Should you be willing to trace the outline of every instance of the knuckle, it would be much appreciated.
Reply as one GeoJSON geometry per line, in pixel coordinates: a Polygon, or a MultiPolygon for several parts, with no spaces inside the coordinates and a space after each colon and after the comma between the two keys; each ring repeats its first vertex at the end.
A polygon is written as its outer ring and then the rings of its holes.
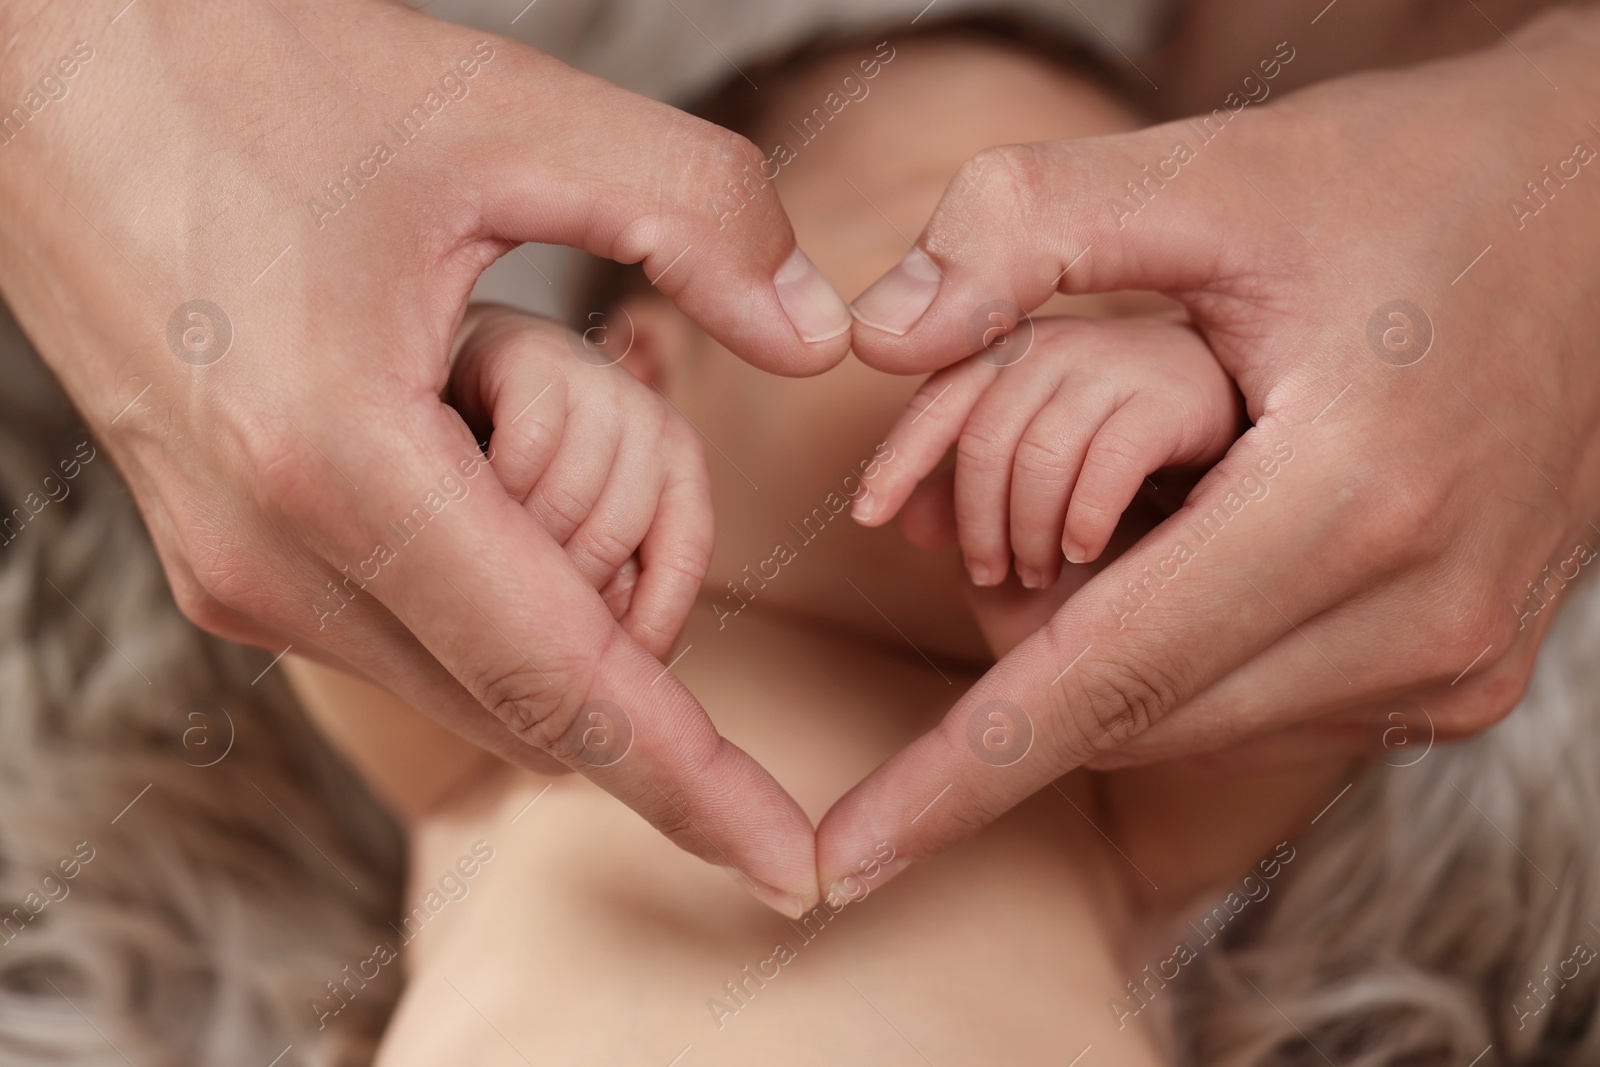
{"type": "Polygon", "coordinates": [[[520,469],[523,479],[536,478],[549,458],[554,454],[560,439],[560,432],[541,417],[530,417],[517,423],[516,427],[508,432],[508,439],[502,446],[506,452],[497,451],[494,465],[504,468],[514,483],[517,479],[512,472],[520,469]]]}
{"type": "Polygon", "coordinates": [[[286,429],[265,431],[252,434],[242,439],[244,460],[252,474],[253,502],[262,513],[292,519],[300,519],[311,515],[326,491],[325,464],[295,432],[286,429]]]}
{"type": "Polygon", "coordinates": [[[469,690],[516,738],[571,766],[579,754],[579,742],[572,737],[586,696],[618,633],[613,626],[598,640],[587,643],[569,642],[566,647],[547,647],[541,650],[539,666],[522,656],[516,662],[499,662],[484,669],[478,676],[462,680],[469,690]]]}
{"type": "Polygon", "coordinates": [[[1426,481],[1411,479],[1399,479],[1395,484],[1380,514],[1380,525],[1388,527],[1395,539],[1405,543],[1415,543],[1430,553],[1441,545],[1444,528],[1440,520],[1445,504],[1445,496],[1426,481]]]}
{"type": "Polygon", "coordinates": [[[548,527],[559,527],[568,531],[576,529],[589,514],[589,503],[564,485],[541,481],[535,489],[530,503],[537,518],[548,527]]]}
{"type": "Polygon", "coordinates": [[[958,467],[975,474],[1001,474],[1009,468],[1009,450],[1006,444],[991,427],[980,424],[969,423],[961,432],[958,438],[956,449],[958,467]]]}
{"type": "Polygon", "coordinates": [[[1391,472],[1394,476],[1382,479],[1363,505],[1369,509],[1367,521],[1346,524],[1342,532],[1342,547],[1357,557],[1401,564],[1422,561],[1437,555],[1444,546],[1448,535],[1445,523],[1441,522],[1445,505],[1445,495],[1424,478],[1391,472]]]}
{"type": "Polygon", "coordinates": [[[765,161],[765,154],[748,138],[735,132],[712,126],[700,148],[701,156],[696,165],[704,166],[716,185],[720,188],[726,181],[738,187],[749,173],[760,173],[760,168],[765,161]]]}
{"type": "Polygon", "coordinates": [[[1035,203],[1046,196],[1051,180],[1051,167],[1038,146],[1030,144],[1010,144],[983,149],[961,166],[952,188],[965,201],[978,203],[991,210],[1006,214],[1017,212],[1023,213],[1035,203]]]}
{"type": "Polygon", "coordinates": [[[221,634],[231,620],[231,613],[205,586],[198,578],[172,579],[170,583],[175,602],[180,612],[190,623],[211,634],[221,634]]]}
{"type": "Polygon", "coordinates": [[[1060,486],[1070,481],[1073,473],[1070,463],[1065,460],[1060,451],[1047,442],[1030,436],[1025,438],[1018,446],[1015,461],[1016,473],[1030,480],[1043,483],[1050,486],[1060,486]]]}
{"type": "Polygon", "coordinates": [[[1107,505],[1101,495],[1095,492],[1091,486],[1090,491],[1075,493],[1066,516],[1065,527],[1082,537],[1094,537],[1113,529],[1120,516],[1114,507],[1107,505]]]}
{"type": "Polygon", "coordinates": [[[571,552],[609,567],[618,567],[631,556],[637,546],[632,540],[624,537],[608,522],[586,523],[574,536],[573,541],[568,547],[571,552]]]}
{"type": "Polygon", "coordinates": [[[569,698],[573,688],[558,681],[566,675],[558,669],[535,668],[531,663],[522,662],[500,669],[476,680],[469,688],[486,708],[519,740],[560,757],[564,736],[575,720],[577,703],[569,698]]]}
{"type": "Polygon", "coordinates": [[[1095,437],[1085,457],[1084,467],[1087,472],[1094,476],[1115,478],[1125,476],[1135,471],[1138,466],[1142,451],[1140,443],[1118,430],[1101,430],[1095,437]]]}
{"type": "Polygon", "coordinates": [[[191,537],[184,545],[189,573],[179,576],[169,570],[176,602],[186,618],[208,632],[228,637],[224,631],[236,627],[238,616],[293,625],[297,620],[287,607],[287,601],[277,590],[271,571],[276,564],[261,557],[252,544],[235,538],[223,539],[208,535],[191,537]]]}
{"type": "Polygon", "coordinates": [[[681,537],[674,540],[664,549],[652,555],[649,566],[680,575],[691,587],[696,588],[703,582],[710,568],[713,548],[713,537],[697,532],[692,536],[681,537]]]}
{"type": "Polygon", "coordinates": [[[1533,659],[1527,656],[1525,664],[1520,662],[1464,684],[1463,690],[1434,709],[1432,716],[1439,741],[1461,741],[1477,735],[1500,723],[1518,704],[1526,691],[1532,675],[1533,659]]]}
{"type": "Polygon", "coordinates": [[[673,843],[693,851],[693,846],[701,842],[701,836],[687,809],[688,802],[680,790],[668,783],[657,784],[659,803],[642,812],[654,828],[673,843]]]}
{"type": "Polygon", "coordinates": [[[1472,595],[1458,623],[1456,643],[1461,651],[1477,657],[1486,649],[1490,650],[1486,657],[1494,656],[1497,663],[1516,641],[1519,628],[1519,620],[1508,606],[1510,598],[1500,596],[1493,587],[1486,586],[1472,595]]]}
{"type": "Polygon", "coordinates": [[[1479,674],[1487,673],[1506,657],[1517,637],[1519,621],[1509,605],[1511,599],[1501,597],[1491,583],[1482,582],[1457,594],[1444,615],[1446,621],[1435,629],[1439,631],[1430,643],[1436,652],[1439,674],[1454,679],[1463,671],[1479,674]]]}
{"type": "Polygon", "coordinates": [[[1075,755],[1074,764],[1117,748],[1146,731],[1179,704],[1183,690],[1179,669],[1161,667],[1151,662],[1136,662],[1124,656],[1114,660],[1104,660],[1077,675],[1070,689],[1064,688],[1058,700],[1065,702],[1060,721],[1071,724],[1076,735],[1061,739],[1075,755]]]}

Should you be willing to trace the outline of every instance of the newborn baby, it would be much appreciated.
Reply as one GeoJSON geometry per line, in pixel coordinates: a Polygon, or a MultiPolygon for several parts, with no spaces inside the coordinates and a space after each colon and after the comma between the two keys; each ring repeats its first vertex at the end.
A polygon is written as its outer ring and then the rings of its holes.
{"type": "MultiPolygon", "coordinates": [[[[378,1061],[384,1067],[457,1062],[480,1064],[1066,1064],[1092,1046],[1097,1063],[1158,1064],[1168,1043],[1169,978],[1237,917],[1262,908],[1296,858],[1288,842],[1351,777],[1343,758],[1246,774],[1193,765],[1067,776],[956,848],[878,888],[903,862],[890,833],[862,857],[838,894],[804,911],[730,861],[727,875],[682,852],[587,780],[517,771],[447,733],[377,688],[303,661],[291,667],[304,703],[410,831],[412,852],[404,919],[381,964],[405,968],[409,984],[378,1061]]],[[[617,439],[644,489],[613,493],[603,465],[587,454],[515,474],[512,449],[489,457],[497,475],[583,554],[625,625],[639,627],[641,604],[669,601],[629,578],[628,553],[643,543],[643,576],[662,560],[639,536],[666,504],[671,477],[702,443],[719,530],[709,578],[670,650],[671,612],[655,611],[653,649],[704,705],[720,731],[768,768],[814,822],[853,783],[927,729],[1015,638],[1016,626],[1085,581],[1093,567],[1069,563],[1048,597],[1011,587],[971,602],[959,553],[909,550],[897,530],[859,527],[844,514],[868,477],[886,518],[964,423],[1008,410],[1014,382],[1031,404],[1016,425],[1036,424],[1067,467],[1095,436],[1141,438],[1130,467],[1027,492],[1017,554],[1052,578],[1064,527],[1091,558],[1111,536],[1111,509],[1075,525],[1061,518],[1085,491],[1119,514],[1147,466],[1211,458],[1238,428],[1231,389],[1166,302],[1147,296],[1059,298],[1046,310],[1071,316],[1010,368],[972,361],[933,379],[952,388],[919,423],[915,406],[887,443],[877,440],[919,386],[851,361],[809,380],[772,377],[732,357],[639,279],[613,278],[605,323],[627,354],[613,361],[551,343],[543,324],[502,309],[476,311],[462,342],[458,398],[468,419],[497,438],[537,417],[579,418],[586,404],[618,404],[629,414],[617,439]],[[553,468],[607,519],[599,524],[538,488],[553,468]],[[1125,348],[1102,344],[1108,318],[1133,315],[1125,348]],[[1079,422],[1053,396],[1085,409],[1079,422]],[[589,542],[585,525],[616,534],[589,542]]],[[[842,44],[756,74],[762,90],[744,131],[760,146],[780,140],[868,56],[882,65],[871,90],[795,151],[774,181],[800,241],[841,292],[858,291],[903,254],[960,163],[989,144],[1104,134],[1138,124],[1118,98],[1076,67],[986,34],[947,33],[842,44]]],[[[627,760],[626,725],[650,710],[613,708],[566,743],[599,759],[627,760]]],[[[358,985],[336,983],[308,1009],[333,1014],[361,995],[358,985]]],[[[1002,500],[1019,488],[958,466],[956,478],[1002,500]]],[[[1158,517],[1137,502],[1111,545],[1113,551],[1158,517]]],[[[698,545],[695,532],[659,544],[698,545]]]]}

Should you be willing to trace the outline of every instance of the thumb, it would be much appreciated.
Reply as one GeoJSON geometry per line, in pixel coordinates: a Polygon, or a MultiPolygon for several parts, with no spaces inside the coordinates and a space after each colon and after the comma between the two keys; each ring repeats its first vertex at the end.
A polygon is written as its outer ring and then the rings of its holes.
{"type": "Polygon", "coordinates": [[[1190,123],[1175,122],[1128,134],[988,148],[971,159],[956,174],[911,252],[854,301],[854,348],[861,360],[884,371],[909,374],[940,368],[979,350],[993,340],[995,322],[1008,319],[1012,325],[1057,292],[1080,293],[1136,289],[1181,294],[1206,287],[1227,274],[1229,261],[1238,254],[1237,200],[1241,186],[1190,123]]]}
{"type": "Polygon", "coordinates": [[[495,41],[512,76],[494,80],[493,120],[478,126],[463,147],[479,194],[475,206],[503,244],[530,241],[566,245],[623,263],[640,263],[648,280],[724,346],[763,369],[793,376],[820,373],[841,361],[849,348],[851,319],[847,306],[800,248],[771,182],[777,168],[749,140],[711,123],[577,71],[548,56],[509,41],[495,41]]]}

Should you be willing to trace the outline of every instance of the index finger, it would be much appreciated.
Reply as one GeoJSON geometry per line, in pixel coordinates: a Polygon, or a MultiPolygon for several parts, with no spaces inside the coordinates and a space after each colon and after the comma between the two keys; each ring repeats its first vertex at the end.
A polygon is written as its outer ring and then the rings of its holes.
{"type": "Polygon", "coordinates": [[[438,402],[413,415],[401,441],[390,441],[383,477],[359,477],[352,532],[336,533],[328,550],[336,568],[356,552],[364,585],[501,724],[508,735],[552,755],[627,804],[683,849],[744,876],[754,894],[781,911],[798,914],[816,899],[812,826],[795,801],[749,755],[721,737],[694,697],[661,663],[621,630],[598,595],[536,520],[505,494],[459,417],[438,402]]]}
{"type": "Polygon", "coordinates": [[[1070,598],[1045,627],[1022,642],[960,699],[940,725],[892,757],[836,803],[818,829],[819,884],[826,890],[880,842],[889,841],[898,856],[914,862],[960,842],[1054,779],[1137,735],[1330,603],[1357,578],[1350,569],[1318,571],[1321,581],[1308,580],[1304,564],[1306,516],[1295,514],[1292,501],[1319,498],[1312,463],[1295,459],[1294,446],[1259,426],[1245,435],[1184,506],[1070,598]],[[1258,500],[1239,496],[1240,480],[1253,473],[1272,488],[1258,500]],[[1294,546],[1268,553],[1261,545],[1294,546]]]}
{"type": "Polygon", "coordinates": [[[971,412],[999,372],[998,365],[973,357],[930,376],[918,389],[899,416],[885,439],[898,462],[882,465],[871,475],[862,475],[866,489],[853,504],[852,517],[864,526],[879,526],[891,520],[911,496],[919,482],[931,474],[958,439],[971,412]]]}
{"type": "Polygon", "coordinates": [[[563,244],[623,263],[641,263],[651,284],[730,351],[764,369],[797,377],[819,373],[841,362],[849,348],[852,319],[847,306],[798,245],[772,180],[777,172],[770,157],[748,139],[672,107],[628,91],[513,42],[503,45],[524,86],[557,87],[508,97],[493,122],[477,126],[462,165],[480,186],[476,206],[503,244],[524,241],[563,244]]]}

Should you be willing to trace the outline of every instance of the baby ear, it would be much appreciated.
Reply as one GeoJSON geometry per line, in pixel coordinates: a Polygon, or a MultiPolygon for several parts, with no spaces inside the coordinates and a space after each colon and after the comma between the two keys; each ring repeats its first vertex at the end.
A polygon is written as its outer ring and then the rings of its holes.
{"type": "Polygon", "coordinates": [[[603,362],[618,364],[639,380],[655,388],[667,389],[689,353],[696,327],[668,299],[653,293],[643,293],[627,297],[609,312],[589,314],[586,330],[580,330],[584,350],[603,354],[603,362]]]}

